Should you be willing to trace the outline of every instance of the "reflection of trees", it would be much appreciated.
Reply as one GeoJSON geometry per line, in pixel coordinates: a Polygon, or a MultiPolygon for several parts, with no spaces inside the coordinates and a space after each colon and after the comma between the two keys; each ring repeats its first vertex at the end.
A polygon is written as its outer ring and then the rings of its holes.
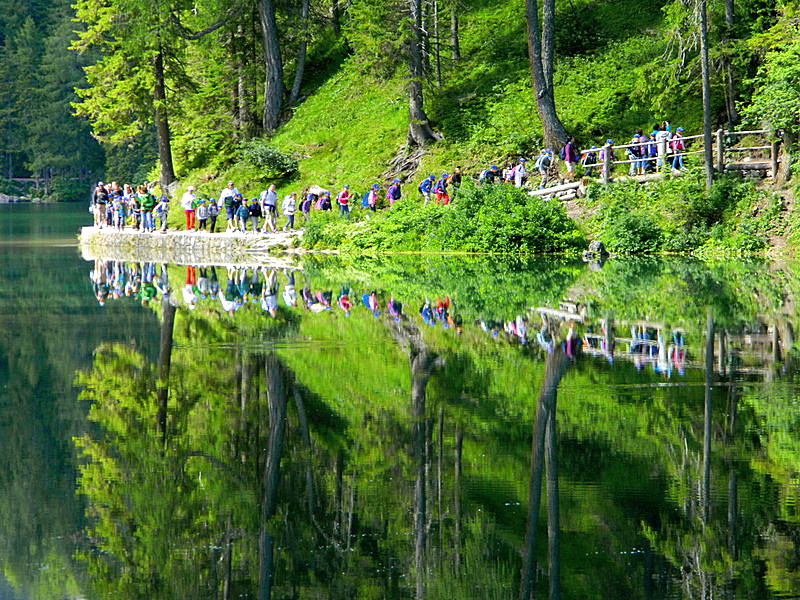
{"type": "Polygon", "coordinates": [[[528,512],[522,565],[519,598],[523,600],[532,599],[535,580],[536,562],[535,556],[543,471],[546,467],[547,523],[549,579],[549,600],[558,600],[560,596],[559,519],[557,454],[556,449],[556,421],[555,417],[558,386],[568,367],[571,359],[557,347],[556,350],[546,355],[545,364],[545,374],[538,396],[531,451],[531,463],[528,496],[528,512]]]}

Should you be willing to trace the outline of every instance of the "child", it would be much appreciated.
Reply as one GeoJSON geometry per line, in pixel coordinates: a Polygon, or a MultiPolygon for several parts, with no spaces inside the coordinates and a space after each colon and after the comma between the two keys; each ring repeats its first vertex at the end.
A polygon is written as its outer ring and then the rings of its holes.
{"type": "Polygon", "coordinates": [[[350,185],[344,185],[343,188],[337,196],[337,203],[339,207],[339,216],[349,218],[349,202],[352,197],[349,190],[350,185]]]}
{"type": "Polygon", "coordinates": [[[159,219],[160,223],[160,232],[165,233],[167,229],[167,221],[169,206],[169,199],[167,195],[162,195],[159,200],[159,202],[156,206],[155,213],[159,219]]]}
{"type": "Polygon", "coordinates": [[[367,195],[367,204],[370,211],[375,212],[376,210],[376,206],[379,189],[379,184],[373,183],[370,190],[367,195]]]}
{"type": "Polygon", "coordinates": [[[201,199],[198,201],[198,205],[196,209],[196,213],[198,224],[198,230],[206,230],[209,213],[208,207],[205,199],[201,199]]]}
{"type": "Polygon", "coordinates": [[[436,195],[436,204],[446,205],[449,204],[450,199],[447,190],[447,182],[449,175],[446,173],[442,173],[441,178],[434,184],[433,191],[436,195]]]}
{"type": "Polygon", "coordinates": [[[242,201],[236,210],[235,215],[236,219],[234,220],[236,221],[234,229],[242,232],[246,232],[246,226],[249,216],[248,201],[242,201]]]}
{"type": "Polygon", "coordinates": [[[248,206],[249,218],[253,234],[258,234],[258,220],[262,215],[262,211],[261,206],[257,198],[253,198],[248,206]]]}
{"type": "Polygon", "coordinates": [[[216,222],[220,211],[219,206],[213,198],[209,200],[208,211],[208,216],[210,221],[209,228],[210,233],[215,233],[216,222]]]}
{"type": "Polygon", "coordinates": [[[124,229],[126,215],[126,211],[124,199],[119,195],[113,197],[113,201],[112,201],[115,218],[115,223],[116,229],[120,231],[124,229]]]}
{"type": "Polygon", "coordinates": [[[386,194],[386,198],[390,207],[401,198],[401,179],[395,178],[392,183],[388,188],[386,194]]]}

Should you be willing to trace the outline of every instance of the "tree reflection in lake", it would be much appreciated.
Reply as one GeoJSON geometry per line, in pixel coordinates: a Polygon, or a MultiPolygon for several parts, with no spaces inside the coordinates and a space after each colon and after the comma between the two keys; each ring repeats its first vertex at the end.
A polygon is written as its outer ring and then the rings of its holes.
{"type": "Polygon", "coordinates": [[[89,503],[91,546],[84,554],[96,597],[416,598],[617,597],[770,596],[770,589],[790,589],[794,571],[783,559],[786,547],[794,549],[791,493],[796,465],[790,412],[774,413],[774,401],[790,408],[794,394],[785,360],[792,355],[791,325],[738,293],[737,277],[750,289],[769,290],[773,281],[745,271],[726,278],[697,266],[610,263],[601,271],[537,278],[538,289],[476,289],[479,278],[469,263],[439,281],[391,270],[367,278],[338,264],[290,270],[97,263],[92,277],[107,305],[130,297],[140,306],[146,283],[157,290],[145,303],[162,318],[161,352],[157,361],[123,346],[100,346],[92,369],[78,377],[98,431],[79,440],[87,460],[78,483],[89,503]],[[710,304],[719,335],[704,335],[706,304],[710,304]],[[679,306],[662,299],[676,289],[691,290],[679,306]],[[543,314],[574,326],[537,326],[543,314]],[[771,370],[776,381],[767,388],[753,381],[771,370]],[[539,515],[543,486],[547,512],[539,515]]]}

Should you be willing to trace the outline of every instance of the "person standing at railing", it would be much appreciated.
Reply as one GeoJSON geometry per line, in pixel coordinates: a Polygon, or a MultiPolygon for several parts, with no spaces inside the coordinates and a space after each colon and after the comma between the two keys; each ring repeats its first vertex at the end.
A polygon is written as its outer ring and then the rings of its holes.
{"type": "Polygon", "coordinates": [[[639,134],[635,133],[629,144],[631,145],[626,150],[626,154],[631,161],[629,167],[629,175],[635,176],[643,174],[643,170],[642,165],[644,164],[643,157],[643,148],[640,144],[641,139],[639,134]]]}
{"type": "Polygon", "coordinates": [[[683,127],[678,127],[671,140],[670,145],[674,155],[672,163],[672,168],[675,170],[679,170],[684,168],[683,157],[683,153],[685,150],[685,145],[683,139],[683,127]]]}
{"type": "Polygon", "coordinates": [[[588,152],[585,152],[581,159],[581,165],[584,170],[583,177],[591,177],[593,174],[594,166],[597,162],[597,147],[593,145],[588,152]]]}
{"type": "Polygon", "coordinates": [[[516,188],[521,188],[525,179],[527,174],[525,168],[526,158],[520,158],[517,165],[513,169],[513,183],[516,188]]]}
{"type": "Polygon", "coordinates": [[[657,169],[661,169],[664,166],[667,153],[668,142],[671,137],[670,124],[667,120],[660,124],[656,124],[651,135],[655,137],[657,149],[657,158],[656,165],[657,169]]]}
{"type": "Polygon", "coordinates": [[[658,146],[655,135],[651,133],[649,136],[649,140],[648,145],[644,146],[647,159],[645,162],[645,167],[644,171],[647,172],[651,171],[656,165],[658,153],[658,146]]]}

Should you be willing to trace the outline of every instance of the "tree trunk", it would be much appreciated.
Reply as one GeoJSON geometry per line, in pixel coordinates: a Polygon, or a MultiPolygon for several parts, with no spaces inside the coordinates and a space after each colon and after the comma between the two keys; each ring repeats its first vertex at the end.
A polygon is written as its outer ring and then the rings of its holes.
{"type": "Polygon", "coordinates": [[[280,473],[280,464],[285,430],[287,397],[283,376],[278,359],[270,353],[265,360],[266,385],[269,414],[269,436],[263,476],[263,485],[259,542],[259,577],[258,600],[270,600],[271,593],[274,538],[270,522],[275,514],[277,491],[280,473]]]}
{"type": "Polygon", "coordinates": [[[461,495],[462,454],[463,444],[463,434],[460,424],[456,428],[455,439],[454,482],[454,505],[455,521],[454,525],[455,549],[455,563],[457,572],[461,565],[461,534],[462,518],[461,495]]]}
{"type": "Polygon", "coordinates": [[[299,425],[305,448],[304,457],[304,463],[306,474],[306,499],[308,514],[313,520],[315,511],[315,495],[312,468],[312,446],[307,415],[302,397],[298,388],[295,386],[293,390],[296,408],[297,408],[299,425]]]}
{"type": "MultiPolygon", "coordinates": [[[[559,148],[566,138],[566,132],[557,115],[552,88],[548,83],[548,71],[552,79],[552,56],[550,56],[550,64],[546,72],[544,66],[544,57],[542,51],[542,43],[543,39],[540,27],[537,0],[526,0],[526,16],[528,35],[528,46],[532,85],[536,99],[537,109],[542,125],[545,145],[554,148],[559,148]]],[[[544,21],[552,29],[552,15],[545,15],[544,21]]],[[[552,30],[546,35],[552,44],[552,30]]],[[[552,5],[545,0],[545,8],[552,5]]]]}
{"type": "Polygon", "coordinates": [[[154,60],[154,122],[157,134],[157,142],[159,153],[160,175],[160,186],[162,194],[168,193],[168,187],[176,180],[171,150],[171,137],[168,119],[168,114],[164,70],[163,54],[160,49],[154,60]]]}
{"type": "Polygon", "coordinates": [[[407,137],[407,144],[412,147],[423,146],[437,139],[431,128],[423,107],[423,90],[422,86],[423,76],[422,45],[423,41],[422,24],[422,11],[421,0],[409,0],[412,18],[411,22],[412,32],[409,55],[409,69],[410,73],[409,90],[409,127],[407,137]]]}
{"type": "Polygon", "coordinates": [[[707,0],[699,0],[700,26],[701,63],[702,77],[703,119],[704,150],[706,183],[706,189],[710,190],[713,184],[713,153],[711,123],[710,86],[708,43],[707,0]]]}
{"type": "Polygon", "coordinates": [[[434,44],[434,63],[436,83],[437,87],[441,87],[442,83],[441,66],[440,40],[439,25],[439,5],[438,0],[433,0],[433,22],[434,44]]]}
{"type": "Polygon", "coordinates": [[[569,358],[564,352],[554,352],[546,357],[544,380],[538,396],[537,410],[533,432],[531,455],[531,465],[529,485],[527,523],[521,573],[520,600],[528,600],[533,597],[533,590],[536,563],[535,556],[536,540],[540,503],[546,428],[550,413],[555,407],[558,386],[569,364],[569,358]]]}
{"type": "Polygon", "coordinates": [[[261,25],[265,67],[265,82],[263,120],[263,127],[266,132],[270,133],[275,131],[279,125],[284,93],[283,72],[273,0],[259,0],[258,5],[261,25]]]}
{"type": "Polygon", "coordinates": [[[711,449],[711,392],[713,381],[714,355],[714,327],[713,318],[709,310],[707,315],[706,336],[705,373],[704,420],[703,463],[702,510],[702,519],[704,526],[708,522],[710,507],[710,471],[711,449]]]}
{"type": "Polygon", "coordinates": [[[332,24],[334,32],[336,36],[340,35],[341,31],[341,18],[339,4],[338,0],[332,0],[332,24]]]}
{"type": "MultiPolygon", "coordinates": [[[[253,90],[250,84],[249,59],[246,55],[247,48],[243,48],[239,55],[237,62],[237,92],[236,96],[237,102],[237,121],[239,137],[244,140],[252,138],[255,134],[255,121],[253,115],[253,107],[255,100],[253,94],[253,90]]],[[[238,34],[238,39],[243,40],[247,39],[240,26],[238,34]]]]}
{"type": "Polygon", "coordinates": [[[158,362],[158,378],[156,388],[156,392],[158,405],[157,418],[159,432],[165,445],[167,441],[167,414],[169,390],[169,383],[175,314],[176,309],[170,302],[168,297],[164,296],[161,303],[162,313],[162,320],[160,338],[160,348],[158,362]]]}
{"type": "Polygon", "coordinates": [[[548,563],[549,600],[560,600],[560,533],[559,498],[557,452],[556,445],[557,440],[556,421],[556,400],[554,396],[552,405],[549,412],[545,434],[545,461],[547,505],[548,563]]]}
{"type": "Polygon", "coordinates": [[[460,53],[459,31],[458,8],[457,1],[454,1],[451,7],[451,59],[454,64],[459,62],[461,58],[460,53]]]}
{"type": "Polygon", "coordinates": [[[725,0],[725,25],[723,37],[721,41],[724,48],[722,55],[722,68],[726,81],[726,107],[729,127],[733,127],[738,124],[741,120],[736,107],[737,92],[733,74],[733,69],[728,51],[730,50],[730,39],[733,34],[733,28],[735,24],[734,9],[734,0],[725,0]]]}
{"type": "Polygon", "coordinates": [[[310,0],[302,0],[302,13],[301,17],[302,21],[300,36],[301,34],[301,38],[297,53],[295,76],[289,99],[290,106],[295,103],[299,97],[302,83],[307,52],[308,29],[309,23],[309,6],[310,0]]]}
{"type": "Polygon", "coordinates": [[[546,84],[549,90],[553,90],[554,50],[554,43],[555,27],[554,23],[555,15],[555,0],[542,0],[543,5],[542,10],[542,66],[546,84]]]}

